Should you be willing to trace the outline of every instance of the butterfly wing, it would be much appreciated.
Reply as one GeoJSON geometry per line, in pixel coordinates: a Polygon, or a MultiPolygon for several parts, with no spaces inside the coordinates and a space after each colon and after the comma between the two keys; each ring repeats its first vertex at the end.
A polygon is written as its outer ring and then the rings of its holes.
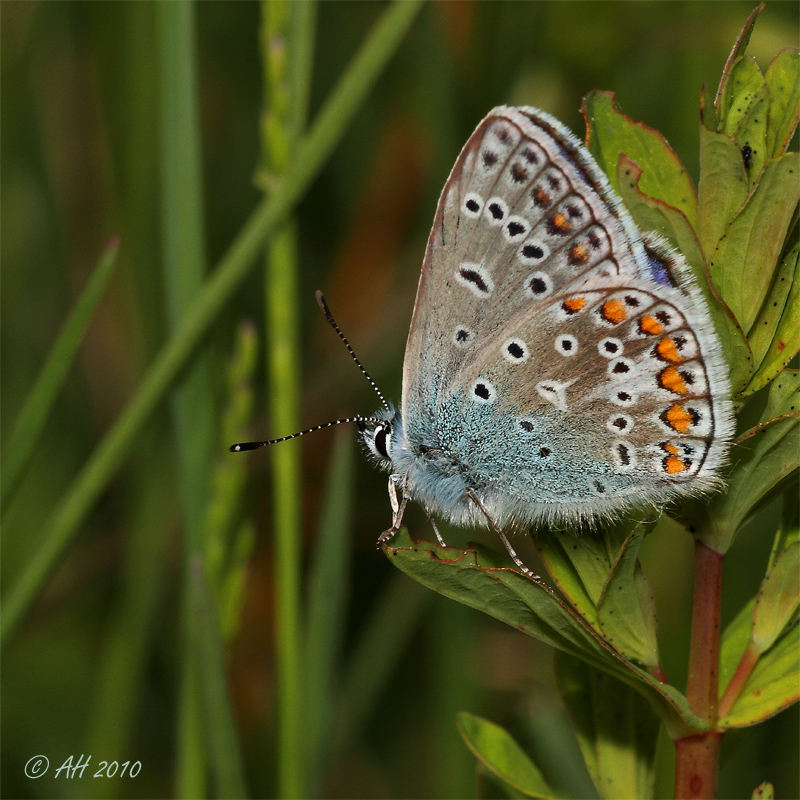
{"type": "Polygon", "coordinates": [[[595,516],[644,499],[660,499],[691,488],[706,488],[712,483],[731,434],[727,374],[711,322],[678,257],[657,242],[646,243],[589,154],[561,124],[541,111],[498,107],[476,129],[457,160],[440,198],[423,266],[405,357],[402,411],[405,450],[415,458],[411,490],[427,506],[463,523],[476,515],[441,475],[482,492],[484,502],[497,521],[595,516]]]}

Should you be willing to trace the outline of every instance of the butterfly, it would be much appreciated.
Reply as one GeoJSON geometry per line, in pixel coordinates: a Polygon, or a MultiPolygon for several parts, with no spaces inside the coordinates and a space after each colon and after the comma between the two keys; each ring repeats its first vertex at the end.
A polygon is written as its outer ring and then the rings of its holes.
{"type": "Polygon", "coordinates": [[[503,530],[548,525],[575,526],[611,517],[640,504],[662,504],[675,497],[717,489],[734,427],[728,372],[710,315],[683,257],[657,236],[641,232],[587,149],[555,118],[535,108],[500,106],[482,120],[461,151],[441,193],[425,254],[404,359],[401,405],[396,409],[388,404],[371,418],[357,417],[364,446],[379,466],[389,471],[393,521],[378,543],[387,541],[398,531],[407,501],[414,500],[428,513],[457,525],[491,525],[523,570],[503,530]]]}

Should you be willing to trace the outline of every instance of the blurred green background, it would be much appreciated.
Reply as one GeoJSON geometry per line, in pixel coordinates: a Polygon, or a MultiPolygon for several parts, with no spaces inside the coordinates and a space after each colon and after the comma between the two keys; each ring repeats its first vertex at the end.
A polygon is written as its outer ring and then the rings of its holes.
{"type": "MultiPolygon", "coordinates": [[[[438,2],[425,5],[296,210],[303,427],[377,408],[376,398],[318,311],[313,292],[320,288],[358,355],[388,398],[399,400],[403,350],[425,243],[441,187],[465,139],[490,108],[501,103],[534,105],[554,114],[582,138],[581,98],[593,87],[615,91],[622,110],[662,132],[696,178],[699,97],[703,82],[716,86],[728,52],[754,3],[746,2],[438,2]]],[[[4,442],[62,325],[111,236],[120,237],[119,260],[16,494],[2,509],[2,581],[6,590],[39,550],[46,521],[166,340],[170,329],[163,247],[157,4],[146,2],[3,2],[0,41],[2,184],[2,434],[4,442]]],[[[179,786],[199,785],[209,797],[221,792],[212,762],[196,784],[178,779],[185,577],[180,538],[187,524],[179,497],[177,456],[170,403],[162,402],[63,555],[2,652],[2,797],[167,797],[179,786]],[[54,768],[79,755],[143,762],[136,778],[56,780],[54,768]],[[36,781],[23,775],[27,759],[41,752],[51,760],[48,775],[36,781]]],[[[423,589],[395,571],[373,544],[391,520],[384,480],[354,450],[354,429],[318,433],[302,440],[302,579],[313,581],[321,513],[335,513],[343,531],[335,565],[342,606],[324,660],[325,685],[304,717],[322,720],[308,794],[335,797],[461,797],[475,795],[475,763],[456,731],[454,713],[469,710],[509,726],[539,759],[550,759],[555,784],[580,794],[576,749],[552,677],[552,651],[491,620],[423,589]],[[336,441],[337,498],[341,508],[325,499],[336,441]]],[[[213,403],[208,471],[240,458],[248,471],[247,488],[232,517],[252,523],[246,567],[231,572],[244,582],[233,633],[224,642],[224,662],[247,789],[252,796],[279,796],[275,638],[276,606],[270,452],[229,455],[221,420],[231,396],[227,375],[241,323],[251,322],[258,341],[254,407],[244,438],[280,437],[291,430],[269,430],[265,364],[264,267],[258,262],[200,343],[213,403]]],[[[217,263],[263,195],[253,179],[262,160],[259,128],[264,99],[259,3],[208,1],[193,6],[201,152],[204,270],[217,263]]],[[[795,707],[759,727],[725,736],[719,796],[738,796],[771,779],[779,797],[798,797],[798,714],[795,707]]],[[[692,546],[688,534],[666,523],[646,541],[645,564],[658,603],[664,667],[670,679],[682,686],[687,654],[692,546]]],[[[386,6],[382,3],[325,2],[317,7],[309,108],[310,123],[386,6]]],[[[757,590],[771,543],[755,521],[726,558],[725,620],[757,590]]],[[[781,48],[798,45],[798,4],[770,1],[756,26],[749,50],[764,67],[781,48]]],[[[413,536],[430,537],[430,528],[419,510],[405,517],[413,536]]],[[[464,545],[476,532],[443,531],[449,544],[464,545]]],[[[214,737],[215,719],[202,719],[203,737],[214,737]]],[[[669,797],[670,779],[659,775],[658,790],[669,797]]],[[[299,633],[306,648],[313,619],[299,633]]]]}

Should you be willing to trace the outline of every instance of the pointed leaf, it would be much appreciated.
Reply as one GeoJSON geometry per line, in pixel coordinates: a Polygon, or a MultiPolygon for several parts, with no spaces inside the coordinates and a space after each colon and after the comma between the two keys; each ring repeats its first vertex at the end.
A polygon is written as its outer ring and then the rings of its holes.
{"type": "Polygon", "coordinates": [[[586,765],[602,797],[615,798],[627,797],[636,798],[651,797],[653,789],[653,768],[659,721],[652,709],[640,695],[616,679],[560,653],[556,656],[556,674],[560,690],[569,711],[586,765]]]}
{"type": "Polygon", "coordinates": [[[779,554],[769,569],[759,591],[753,617],[752,642],[761,654],[771,647],[789,623],[795,619],[800,605],[800,583],[797,578],[800,573],[800,542],[795,542],[779,554]]]}
{"type": "Polygon", "coordinates": [[[617,175],[617,167],[621,154],[625,154],[642,169],[642,192],[651,197],[664,201],[684,214],[693,228],[697,222],[697,194],[687,171],[662,134],[640,122],[635,122],[617,108],[614,94],[609,92],[592,91],[584,98],[582,109],[587,124],[587,146],[616,190],[620,191],[617,175]]]}
{"type": "Polygon", "coordinates": [[[606,641],[628,660],[650,667],[660,664],[656,637],[657,619],[652,591],[638,560],[638,552],[646,531],[642,524],[632,531],[608,577],[598,609],[599,619],[606,641]]]}
{"type": "Polygon", "coordinates": [[[760,2],[758,6],[751,12],[742,29],[726,62],[714,104],[718,119],[722,122],[727,112],[727,108],[730,103],[730,87],[732,67],[740,57],[744,55],[747,46],[758,15],[766,8],[764,2],[760,2]]]}
{"type": "Polygon", "coordinates": [[[516,570],[494,566],[497,556],[487,556],[486,551],[475,545],[462,552],[423,541],[413,542],[406,531],[402,529],[383,549],[393,563],[416,580],[442,594],[486,613],[533,637],[571,654],[635,687],[644,694],[659,714],[673,738],[706,729],[708,725],[692,712],[685,697],[673,687],[661,682],[644,670],[615,653],[588,624],[547,586],[529,579],[516,570]]]}
{"type": "Polygon", "coordinates": [[[749,332],[767,294],[785,239],[789,225],[800,197],[800,160],[797,153],[788,153],[779,159],[769,162],[742,209],[730,223],[718,245],[709,267],[713,282],[745,331],[749,332]]]}
{"type": "Polygon", "coordinates": [[[444,595],[485,612],[525,633],[556,647],[603,664],[614,662],[614,656],[580,618],[545,584],[532,581],[514,570],[495,566],[496,556],[475,544],[463,552],[450,548],[444,548],[425,541],[413,542],[402,529],[385,548],[394,564],[420,582],[444,595]]]}
{"type": "Polygon", "coordinates": [[[766,160],[767,150],[767,138],[766,131],[768,115],[769,95],[765,80],[755,59],[745,55],[734,63],[731,75],[731,99],[727,114],[722,121],[724,132],[734,137],[742,153],[743,161],[749,177],[750,183],[754,183],[761,171],[766,160]]]}
{"type": "Polygon", "coordinates": [[[750,184],[738,143],[730,136],[724,133],[709,130],[702,124],[700,130],[700,172],[698,188],[698,235],[706,258],[712,257],[718,243],[730,221],[743,205],[750,190],[750,184]]]}
{"type": "Polygon", "coordinates": [[[800,245],[795,245],[785,257],[773,281],[772,287],[763,308],[750,333],[750,341],[758,367],[743,394],[750,394],[762,388],[778,374],[800,350],[800,327],[797,322],[800,317],[800,245]]]}
{"type": "Polygon", "coordinates": [[[734,704],[731,712],[719,721],[719,728],[744,727],[758,723],[776,714],[796,702],[800,699],[800,627],[796,623],[772,648],[762,655],[746,683],[742,692],[734,704]]]}
{"type": "Polygon", "coordinates": [[[752,372],[752,355],[744,334],[730,311],[720,299],[710,280],[705,261],[695,233],[688,220],[679,210],[642,192],[638,183],[642,172],[639,166],[622,155],[618,168],[620,192],[633,217],[643,230],[660,233],[677,249],[682,253],[694,274],[697,286],[703,295],[720,339],[730,371],[732,392],[736,393],[749,382],[752,372]]]}
{"type": "Polygon", "coordinates": [[[769,92],[769,107],[766,140],[768,158],[774,158],[784,153],[797,126],[800,113],[800,55],[796,49],[790,48],[782,51],[775,57],[766,70],[765,79],[769,92]]]}
{"type": "Polygon", "coordinates": [[[538,798],[554,798],[559,796],[548,784],[539,770],[512,736],[505,729],[485,719],[462,711],[457,717],[457,727],[466,744],[478,760],[492,773],[511,788],[527,797],[538,798]]]}

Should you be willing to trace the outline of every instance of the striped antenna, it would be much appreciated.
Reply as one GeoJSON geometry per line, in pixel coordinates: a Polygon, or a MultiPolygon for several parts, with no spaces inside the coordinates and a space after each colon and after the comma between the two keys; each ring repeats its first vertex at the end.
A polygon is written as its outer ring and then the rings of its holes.
{"type": "MultiPolygon", "coordinates": [[[[340,424],[356,422],[362,430],[366,423],[383,423],[387,421],[374,417],[364,417],[360,415],[328,422],[285,436],[271,440],[237,443],[228,448],[230,452],[241,452],[279,443],[340,424]]],[[[317,290],[316,295],[317,301],[327,320],[343,342],[354,361],[375,391],[387,412],[391,414],[391,409],[374,381],[359,361],[347,339],[339,328],[328,307],[321,292],[317,290]]]]}
{"type": "Polygon", "coordinates": [[[345,423],[357,422],[360,426],[366,423],[372,422],[379,423],[383,421],[379,419],[370,417],[355,416],[321,424],[311,428],[282,437],[270,440],[239,443],[232,445],[229,449],[230,452],[241,452],[279,443],[330,427],[345,423]]]}
{"type": "Polygon", "coordinates": [[[328,307],[321,291],[316,290],[316,299],[327,320],[336,332],[344,344],[356,364],[377,394],[385,410],[389,413],[391,413],[390,407],[374,381],[359,361],[347,339],[339,328],[328,307]]]}

